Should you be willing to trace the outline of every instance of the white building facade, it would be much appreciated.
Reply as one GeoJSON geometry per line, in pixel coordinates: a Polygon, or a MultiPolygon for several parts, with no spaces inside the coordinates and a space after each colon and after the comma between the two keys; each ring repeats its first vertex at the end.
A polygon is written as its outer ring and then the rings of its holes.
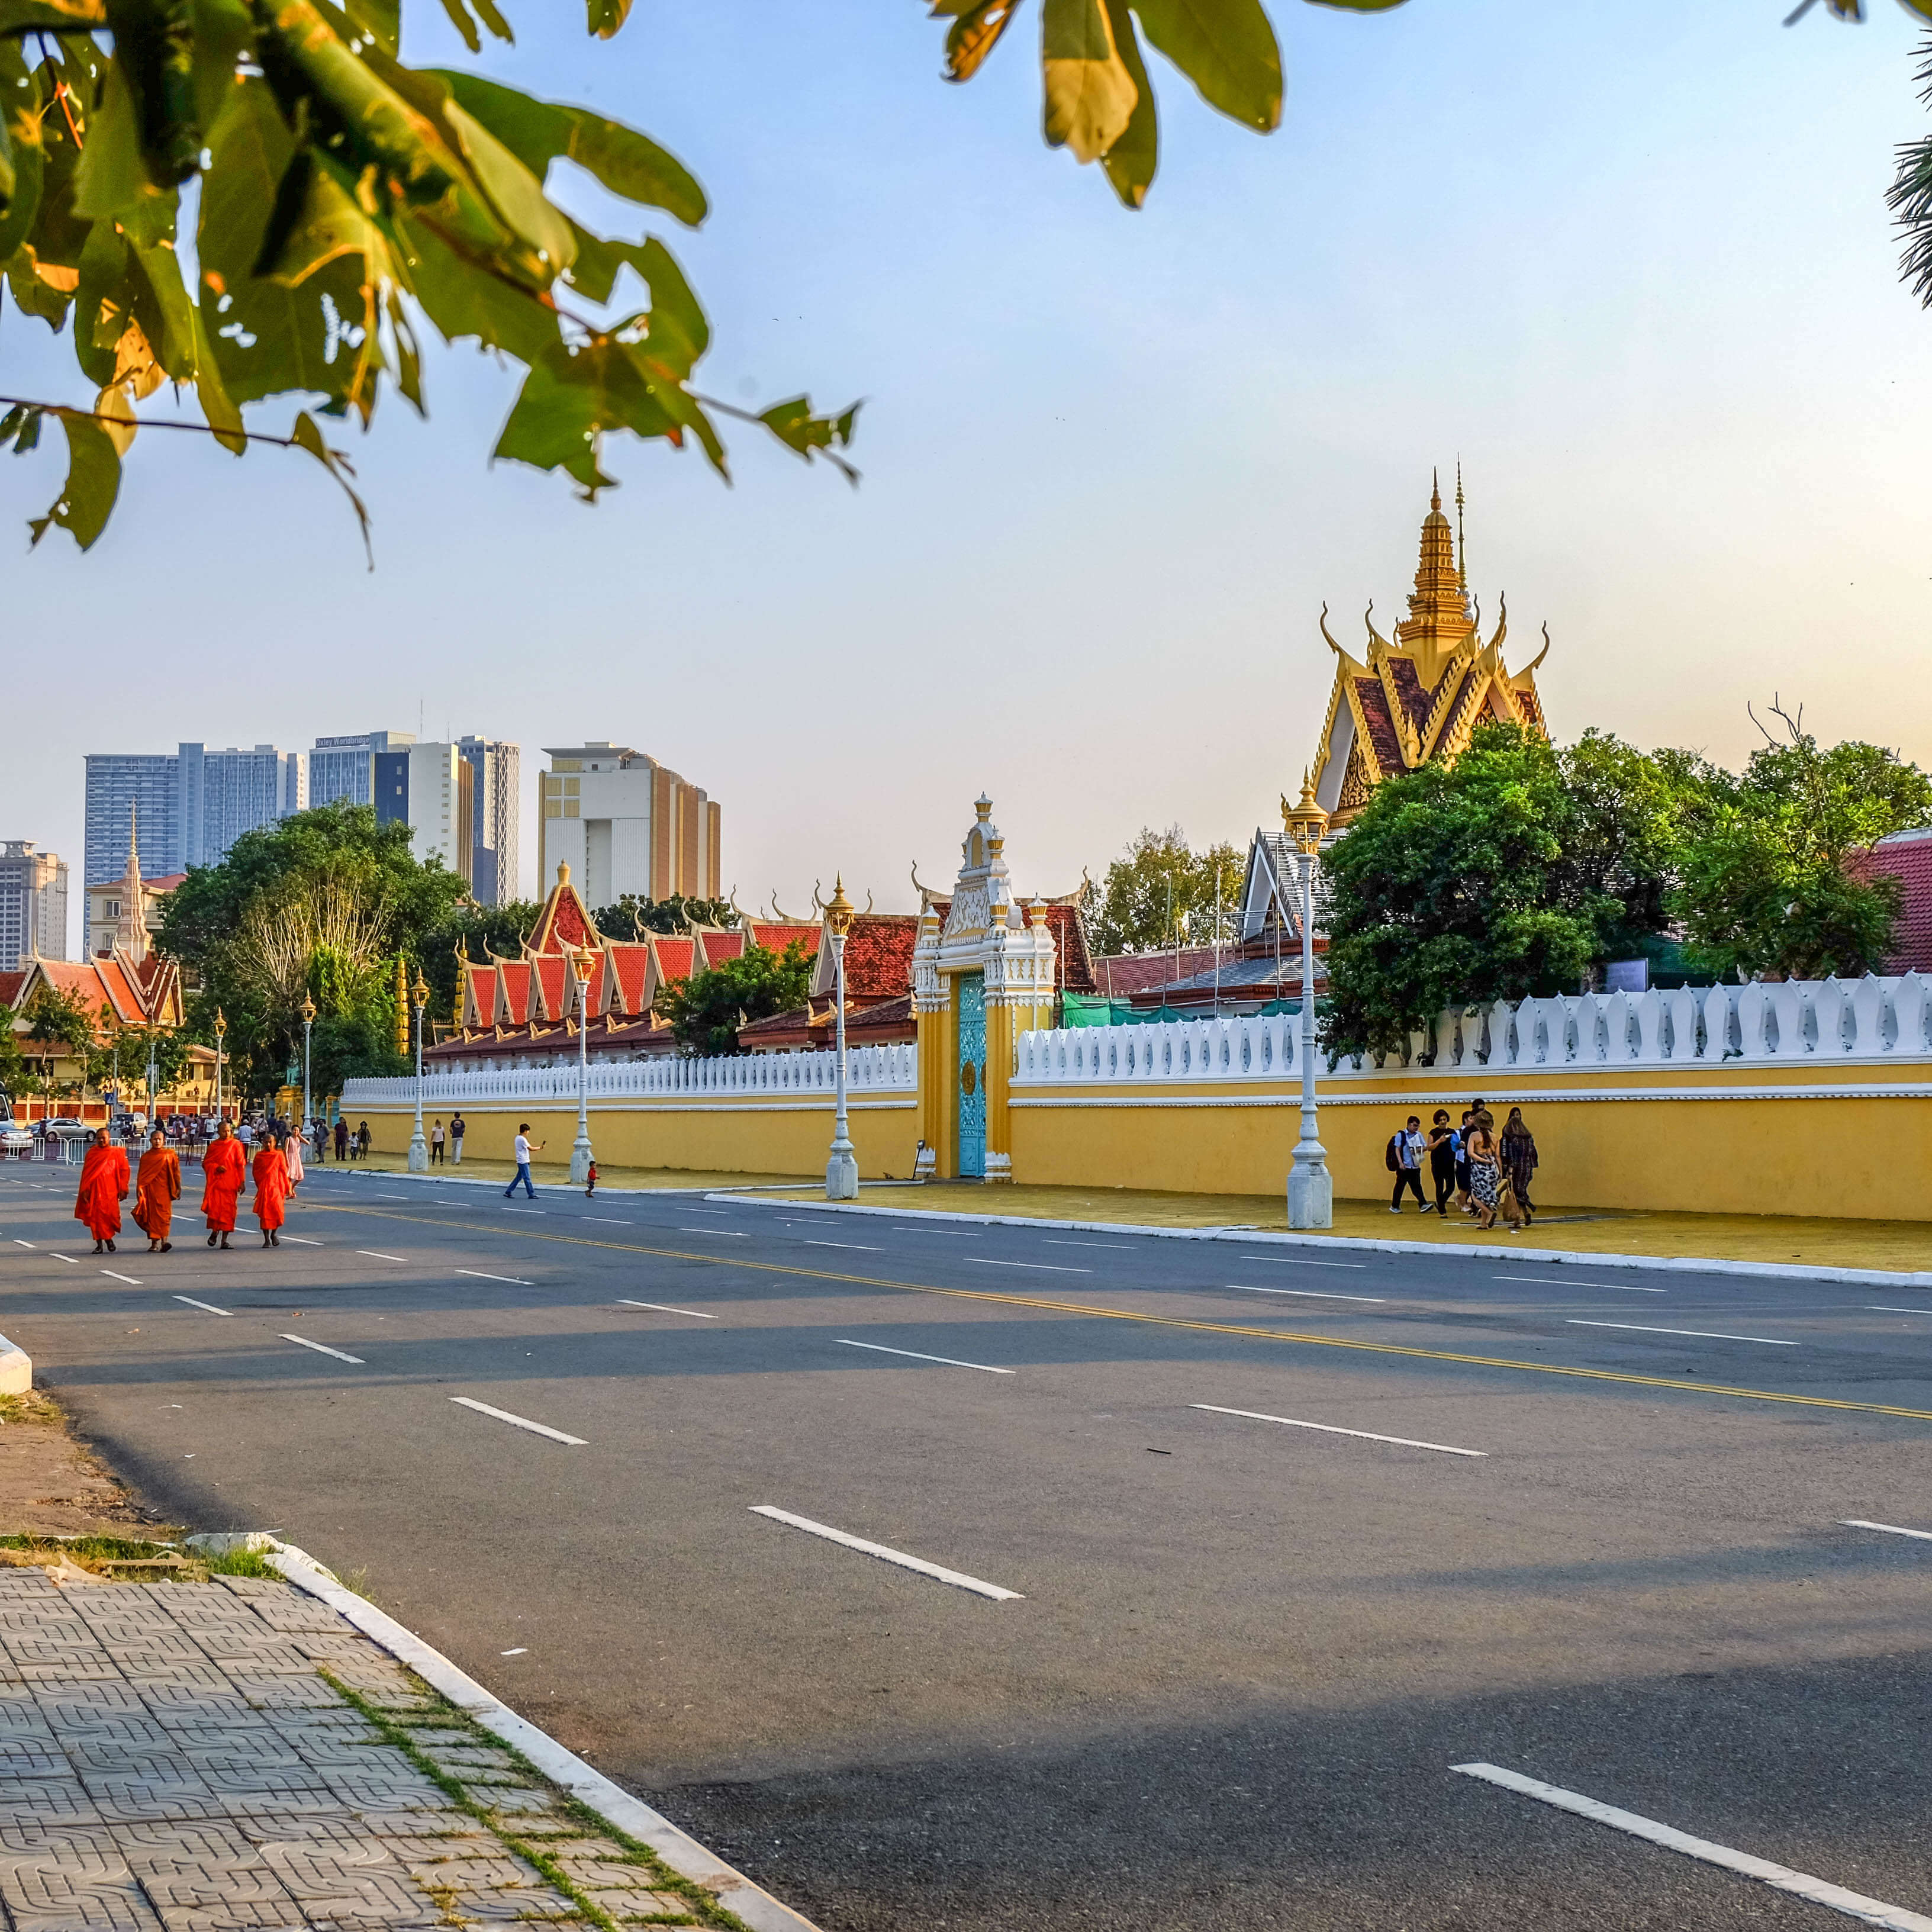
{"type": "Polygon", "coordinates": [[[586,902],[593,908],[612,904],[627,893],[656,901],[674,896],[712,899],[722,896],[722,808],[704,791],[647,755],[604,740],[574,746],[544,748],[551,764],[541,780],[542,877],[552,878],[560,862],[568,863],[586,902]]]}
{"type": "Polygon", "coordinates": [[[0,842],[0,971],[20,970],[31,957],[63,961],[67,956],[68,866],[55,854],[39,850],[31,840],[0,842]]]}

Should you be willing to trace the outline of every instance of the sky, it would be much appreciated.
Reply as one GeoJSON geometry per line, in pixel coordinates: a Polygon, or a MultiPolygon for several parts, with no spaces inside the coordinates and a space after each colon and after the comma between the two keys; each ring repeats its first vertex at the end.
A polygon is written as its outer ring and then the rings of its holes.
{"type": "MultiPolygon", "coordinates": [[[[1212,114],[1156,59],[1163,160],[1147,208],[1121,210],[1099,173],[1041,144],[1034,9],[967,87],[938,79],[942,29],[915,0],[640,0],[616,40],[595,43],[513,4],[524,43],[471,63],[538,94],[586,104],[650,131],[699,174],[714,211],[696,234],[659,224],[712,318],[702,387],[756,407],[807,389],[822,407],[860,400],[857,489],[741,429],[728,488],[692,453],[616,440],[604,464],[622,485],[586,508],[561,478],[488,461],[515,377],[469,348],[430,355],[427,422],[390,400],[368,436],[344,428],[375,524],[374,572],[334,488],[305,458],[260,449],[239,464],[196,436],[151,433],[136,444],[110,532],[85,557],[58,530],[30,555],[24,526],[58,490],[60,439],[0,465],[0,830],[70,858],[77,943],[84,754],[388,729],[509,738],[524,747],[524,890],[537,890],[534,790],[542,746],[609,738],[650,753],[722,802],[724,872],[742,902],[799,904],[836,874],[883,909],[916,906],[909,878],[950,879],[977,794],[989,792],[1020,892],[1067,892],[1150,824],[1244,844],[1310,761],[1331,681],[1318,613],[1348,642],[1371,598],[1384,630],[1408,592],[1433,466],[1464,465],[1470,580],[1489,621],[1508,593],[1513,666],[1553,639],[1538,681],[1557,736],[1594,727],[1739,763],[1758,740],[1745,707],[1780,694],[1823,738],[1870,737],[1932,766],[1932,560],[1923,477],[1932,434],[1932,319],[1900,285],[1884,200],[1895,144],[1932,128],[1914,78],[1918,28],[1885,0],[1861,28],[1813,12],[1785,31],[1785,0],[1416,1],[1380,16],[1273,0],[1288,78],[1282,128],[1264,140],[1212,114]]],[[[70,351],[10,309],[0,320],[4,388],[79,399],[70,351]]],[[[405,58],[469,63],[438,9],[410,0],[405,58]]],[[[565,164],[560,196],[610,232],[626,212],[565,164]]]]}

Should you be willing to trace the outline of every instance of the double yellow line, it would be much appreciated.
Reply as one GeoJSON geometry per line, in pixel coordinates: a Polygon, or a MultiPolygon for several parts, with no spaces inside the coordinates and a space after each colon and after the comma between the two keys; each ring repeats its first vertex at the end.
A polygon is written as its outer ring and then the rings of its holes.
{"type": "Polygon", "coordinates": [[[1885,1404],[1796,1394],[1585,1367],[1541,1363],[1150,1314],[1029,1296],[952,1288],[515,1228],[436,1220],[365,1208],[318,1204],[322,1212],[338,1212],[486,1234],[512,1232],[518,1238],[694,1262],[801,1279],[896,1291],[1297,1346],[1330,1348],[1437,1362],[1932,1422],[1932,1412],[1885,1404]]]}

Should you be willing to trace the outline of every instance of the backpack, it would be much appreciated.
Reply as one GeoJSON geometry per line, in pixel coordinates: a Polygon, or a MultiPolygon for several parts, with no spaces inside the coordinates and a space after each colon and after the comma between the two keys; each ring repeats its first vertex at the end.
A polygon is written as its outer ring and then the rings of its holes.
{"type": "Polygon", "coordinates": [[[1396,1150],[1400,1135],[1391,1136],[1385,1149],[1385,1166],[1388,1170],[1392,1172],[1398,1171],[1400,1165],[1396,1150]]]}

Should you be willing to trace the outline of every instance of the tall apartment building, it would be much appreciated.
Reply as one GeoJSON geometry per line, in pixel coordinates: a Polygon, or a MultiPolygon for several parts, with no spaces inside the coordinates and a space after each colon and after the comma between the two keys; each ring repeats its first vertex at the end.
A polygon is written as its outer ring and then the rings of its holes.
{"type": "Polygon", "coordinates": [[[412,849],[418,860],[426,863],[434,856],[470,884],[473,878],[473,768],[454,743],[412,743],[373,754],[373,800],[379,825],[402,822],[410,827],[412,849]]]}
{"type": "Polygon", "coordinates": [[[125,869],[131,808],[138,811],[147,861],[160,874],[218,863],[241,834],[302,810],[307,802],[307,767],[303,754],[282,752],[272,745],[210,749],[200,742],[182,742],[172,754],[89,754],[86,758],[83,867],[87,884],[106,884],[120,878],[125,869]]]}
{"type": "Polygon", "coordinates": [[[375,754],[414,743],[414,734],[384,732],[317,737],[308,755],[308,801],[310,807],[320,807],[340,800],[368,806],[374,801],[373,758],[375,754]]]}
{"type": "Polygon", "coordinates": [[[568,862],[584,898],[593,908],[613,904],[626,892],[656,900],[676,895],[712,898],[722,896],[722,807],[674,772],[633,749],[597,740],[571,748],[544,748],[551,766],[542,778],[541,849],[543,881],[552,882],[558,862],[568,862]]]}
{"type": "Polygon", "coordinates": [[[60,961],[66,958],[68,866],[53,854],[39,851],[32,841],[14,840],[0,842],[0,970],[14,971],[22,970],[32,956],[60,961]]]}
{"type": "Polygon", "coordinates": [[[495,905],[512,902],[520,896],[520,826],[521,808],[520,747],[514,743],[465,736],[458,741],[457,749],[471,769],[472,895],[480,904],[495,905]]]}

